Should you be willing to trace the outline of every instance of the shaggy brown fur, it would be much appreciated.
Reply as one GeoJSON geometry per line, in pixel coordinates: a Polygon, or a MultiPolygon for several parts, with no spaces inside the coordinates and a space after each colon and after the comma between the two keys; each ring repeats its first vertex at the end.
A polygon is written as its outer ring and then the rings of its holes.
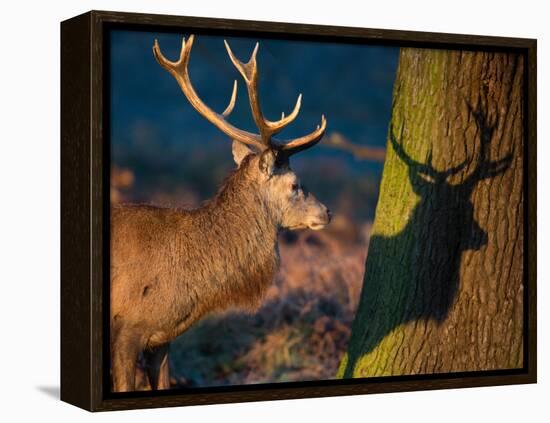
{"type": "Polygon", "coordinates": [[[284,220],[290,220],[294,226],[299,217],[304,227],[313,224],[318,228],[329,221],[328,210],[312,196],[306,197],[303,192],[291,194],[288,185],[296,186],[296,177],[289,169],[271,170],[266,176],[260,165],[262,157],[250,154],[243,159],[237,171],[228,178],[218,194],[201,208],[185,211],[140,205],[113,206],[111,218],[111,351],[114,391],[130,391],[134,389],[135,366],[139,354],[143,352],[152,389],[164,389],[169,387],[167,344],[183,332],[194,322],[206,313],[235,306],[253,310],[257,308],[278,267],[277,233],[281,226],[288,226],[284,220]]]}

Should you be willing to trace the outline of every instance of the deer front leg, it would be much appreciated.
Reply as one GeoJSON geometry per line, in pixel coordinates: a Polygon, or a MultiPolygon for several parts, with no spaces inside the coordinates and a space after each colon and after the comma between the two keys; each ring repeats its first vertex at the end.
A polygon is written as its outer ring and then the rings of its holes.
{"type": "Polygon", "coordinates": [[[114,392],[130,392],[135,390],[135,376],[137,360],[140,350],[139,343],[128,334],[120,333],[111,344],[112,369],[113,389],[114,392]]]}
{"type": "Polygon", "coordinates": [[[168,343],[150,350],[144,351],[145,364],[150,384],[152,390],[170,389],[169,363],[168,358],[169,343],[168,343]]]}

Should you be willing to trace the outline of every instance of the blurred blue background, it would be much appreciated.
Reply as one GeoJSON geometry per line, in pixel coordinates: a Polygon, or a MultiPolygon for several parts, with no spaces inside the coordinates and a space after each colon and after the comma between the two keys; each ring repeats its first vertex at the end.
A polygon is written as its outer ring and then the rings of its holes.
{"type": "MultiPolygon", "coordinates": [[[[227,137],[204,119],[191,107],[173,78],[155,62],[152,52],[153,41],[158,38],[163,55],[172,60],[178,58],[182,37],[187,35],[115,30],[111,32],[111,154],[114,181],[122,173],[113,201],[148,202],[166,206],[193,207],[214,195],[223,179],[234,165],[231,158],[231,142],[227,137]]],[[[271,120],[279,119],[282,111],[289,114],[299,93],[303,94],[302,108],[298,118],[278,136],[283,140],[309,133],[320,121],[321,113],[327,117],[327,137],[336,131],[356,144],[384,147],[391,108],[392,89],[398,58],[398,48],[319,42],[227,37],[228,41],[236,55],[243,61],[248,60],[257,40],[261,43],[258,55],[260,97],[264,114],[271,120]]],[[[353,219],[372,219],[382,167],[382,162],[357,161],[348,153],[323,146],[322,140],[317,146],[293,157],[291,165],[306,186],[335,212],[339,210],[353,219]]],[[[190,76],[196,91],[206,104],[218,112],[224,110],[229,100],[234,79],[238,81],[237,103],[229,119],[237,127],[257,132],[251,116],[245,84],[230,61],[223,44],[223,37],[199,35],[195,39],[189,66],[190,76]]]]}
{"type": "MultiPolygon", "coordinates": [[[[316,146],[292,157],[291,165],[306,187],[334,212],[333,222],[320,232],[302,231],[282,233],[279,243],[281,267],[257,313],[214,314],[203,319],[170,344],[170,362],[173,387],[212,386],[334,378],[340,361],[345,351],[361,288],[370,230],[376,204],[383,162],[357,159],[347,151],[326,147],[337,132],[354,144],[384,149],[391,108],[392,92],[398,57],[398,48],[313,42],[239,38],[227,38],[234,52],[243,62],[248,60],[257,40],[261,43],[258,55],[261,105],[267,118],[274,120],[291,111],[299,93],[303,94],[302,109],[296,120],[280,134],[281,140],[303,135],[315,129],[323,113],[327,119],[326,137],[316,146]]],[[[175,207],[195,207],[215,194],[223,180],[234,166],[230,140],[198,114],[187,101],[176,82],[153,58],[152,47],[156,37],[166,58],[177,60],[183,34],[157,34],[144,32],[114,31],[111,35],[111,198],[113,202],[142,202],[175,207]]],[[[234,79],[238,81],[237,104],[229,119],[235,126],[255,132],[244,82],[228,58],[221,37],[201,35],[195,38],[189,66],[190,76],[197,93],[214,111],[223,112],[229,100],[234,79]]],[[[149,389],[143,368],[138,366],[138,389],[149,389]]]]}

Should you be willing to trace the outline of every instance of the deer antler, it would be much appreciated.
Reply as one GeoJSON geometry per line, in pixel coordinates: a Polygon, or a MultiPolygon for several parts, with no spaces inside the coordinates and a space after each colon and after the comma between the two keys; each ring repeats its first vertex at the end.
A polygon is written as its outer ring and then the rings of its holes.
{"type": "Polygon", "coordinates": [[[464,100],[469,111],[473,116],[475,122],[480,134],[480,145],[476,161],[476,166],[472,173],[468,176],[466,182],[473,184],[480,180],[494,177],[507,170],[512,161],[513,155],[513,150],[504,157],[498,160],[492,161],[489,159],[491,142],[499,121],[499,114],[494,115],[493,122],[489,122],[489,114],[487,104],[483,105],[481,100],[475,109],[465,98],[464,100]]]}
{"type": "Polygon", "coordinates": [[[302,94],[299,94],[294,110],[288,116],[284,117],[284,113],[281,120],[274,122],[267,120],[263,115],[260,107],[258,89],[257,85],[258,77],[256,57],[259,47],[259,43],[256,44],[250,59],[246,64],[238,60],[234,55],[228,43],[224,40],[225,47],[232,62],[243,77],[247,86],[253,117],[256,124],[261,134],[264,139],[271,139],[271,136],[277,133],[294,120],[298,115],[301,105],[302,94]]]}
{"type": "Polygon", "coordinates": [[[188,72],[188,64],[194,38],[192,34],[187,41],[183,38],[180,59],[176,62],[172,62],[166,59],[161,52],[157,40],[155,40],[153,52],[157,62],[175,78],[186,97],[193,107],[204,117],[232,139],[236,140],[255,147],[261,151],[270,148],[284,153],[289,156],[314,145],[323,137],[326,126],[324,114],[321,118],[321,124],[311,133],[302,137],[286,141],[275,140],[273,136],[296,119],[300,109],[302,95],[299,95],[293,111],[287,116],[283,115],[279,121],[269,121],[264,117],[260,107],[258,87],[258,75],[256,57],[259,46],[258,42],[248,62],[244,63],[238,60],[231,50],[228,43],[224,40],[227,51],[232,62],[243,77],[247,87],[253,118],[259,131],[259,135],[236,128],[225,119],[231,112],[234,106],[237,92],[237,85],[235,80],[233,91],[229,105],[221,115],[209,108],[197,95],[191,83],[188,72]]]}
{"type": "Polygon", "coordinates": [[[410,171],[414,171],[418,173],[426,175],[435,181],[444,181],[462,171],[471,161],[467,159],[458,165],[450,168],[444,171],[439,171],[434,168],[432,162],[432,150],[429,151],[427,159],[427,163],[418,162],[408,155],[401,144],[403,137],[404,125],[402,122],[399,138],[401,142],[397,141],[394,133],[393,122],[390,126],[390,141],[394,151],[403,162],[408,166],[410,171]]]}
{"type": "Polygon", "coordinates": [[[153,53],[158,63],[165,69],[175,78],[187,99],[196,110],[211,123],[231,138],[252,146],[259,148],[263,148],[260,136],[237,128],[232,125],[225,119],[232,111],[236,97],[236,89],[237,85],[235,80],[232,96],[229,105],[221,115],[215,112],[204,103],[197,94],[193,87],[189,77],[188,66],[192,45],[195,37],[191,35],[187,41],[183,37],[179,60],[175,62],[170,61],[162,54],[157,40],[154,42],[153,53]]]}

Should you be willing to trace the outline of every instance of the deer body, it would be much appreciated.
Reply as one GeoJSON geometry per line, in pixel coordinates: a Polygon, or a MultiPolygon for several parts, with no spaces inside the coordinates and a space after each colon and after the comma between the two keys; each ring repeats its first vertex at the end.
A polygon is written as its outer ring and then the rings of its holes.
{"type": "Polygon", "coordinates": [[[169,342],[207,313],[234,307],[256,310],[278,267],[277,235],[281,228],[296,229],[305,228],[320,229],[330,222],[329,210],[312,195],[304,193],[288,162],[289,156],[318,142],[324,131],[325,121],[311,134],[284,144],[270,137],[296,118],[300,99],[293,113],[277,122],[266,121],[261,115],[257,101],[255,51],[250,62],[243,64],[236,60],[227,46],[231,58],[247,82],[253,113],[261,134],[252,134],[233,127],[224,120],[233,107],[236,93],[235,89],[228,109],[221,115],[216,114],[199,100],[189,81],[186,68],[193,39],[183,44],[181,60],[176,63],[166,61],[155,44],[155,56],[161,65],[173,74],[192,105],[206,118],[233,138],[233,156],[238,168],[226,181],[216,196],[200,208],[192,210],[164,209],[150,206],[130,205],[112,207],[111,218],[111,349],[113,388],[115,392],[134,391],[136,362],[140,353],[144,356],[147,372],[152,389],[165,389],[170,387],[167,355],[169,342]]]}
{"type": "Polygon", "coordinates": [[[123,331],[127,337],[131,334],[136,350],[149,350],[158,348],[175,338],[206,313],[234,306],[252,309],[257,307],[278,266],[277,236],[278,226],[276,219],[267,209],[254,184],[247,185],[246,166],[232,176],[218,195],[203,207],[190,211],[181,211],[144,206],[121,206],[112,209],[112,274],[111,291],[113,323],[112,330],[115,340],[123,331]]]}

